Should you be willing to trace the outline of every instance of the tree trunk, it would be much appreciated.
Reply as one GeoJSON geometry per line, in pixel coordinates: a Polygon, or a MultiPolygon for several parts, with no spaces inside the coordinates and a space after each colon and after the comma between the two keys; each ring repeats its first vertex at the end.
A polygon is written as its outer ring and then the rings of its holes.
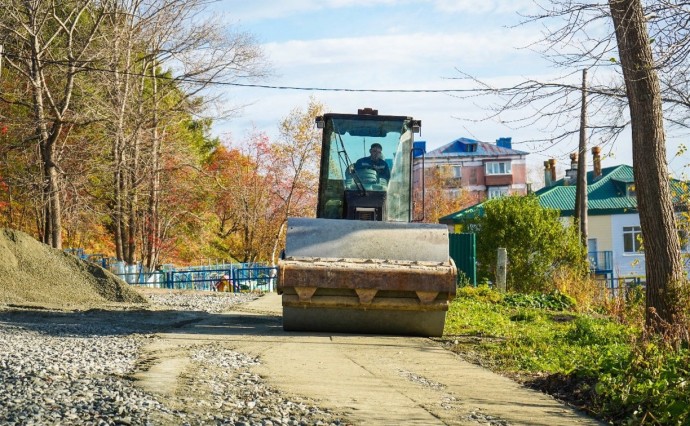
{"type": "Polygon", "coordinates": [[[52,236],[51,236],[53,248],[62,249],[62,229],[61,218],[62,214],[61,205],[60,194],[59,175],[56,166],[53,161],[52,154],[54,143],[51,143],[47,149],[52,152],[47,169],[50,209],[50,219],[52,236]]]}
{"type": "Polygon", "coordinates": [[[149,252],[146,261],[146,266],[151,270],[157,262],[159,247],[159,213],[158,209],[159,205],[160,179],[160,138],[158,118],[158,90],[155,61],[151,67],[152,79],[152,91],[153,105],[151,166],[152,173],[151,176],[149,196],[148,215],[149,224],[148,228],[149,252]]]}
{"type": "MultiPolygon", "coordinates": [[[[126,86],[123,90],[121,79],[120,81],[121,74],[118,70],[119,65],[120,39],[116,36],[114,42],[114,57],[112,61],[111,68],[113,73],[115,98],[113,103],[117,110],[116,127],[114,132],[112,152],[113,150],[114,182],[113,188],[114,192],[113,214],[114,230],[115,253],[118,260],[123,260],[125,251],[123,240],[124,228],[123,206],[124,172],[124,160],[123,156],[124,140],[124,117],[126,101],[126,86]]],[[[128,76],[124,76],[125,84],[128,80],[128,76]]]]}
{"type": "Polygon", "coordinates": [[[45,223],[43,242],[55,248],[62,248],[61,232],[59,186],[57,168],[54,161],[54,151],[56,132],[59,134],[60,127],[49,132],[46,122],[43,94],[43,79],[40,71],[41,67],[38,57],[38,47],[36,43],[34,46],[36,54],[33,61],[32,72],[32,84],[34,107],[34,117],[36,124],[44,179],[43,183],[45,223]]]}
{"type": "Polygon", "coordinates": [[[113,182],[114,195],[112,216],[114,227],[115,255],[118,260],[123,260],[124,258],[123,240],[122,236],[123,232],[122,219],[122,173],[121,140],[117,131],[113,141],[113,161],[114,165],[113,182]]]}
{"type": "Polygon", "coordinates": [[[140,139],[137,135],[133,143],[133,152],[131,156],[131,171],[129,175],[129,191],[127,199],[127,211],[129,222],[127,231],[127,246],[128,250],[126,254],[126,261],[131,264],[135,259],[137,246],[136,241],[136,236],[138,225],[137,217],[138,195],[139,152],[140,139]]]}
{"type": "Polygon", "coordinates": [[[654,65],[644,13],[640,0],[608,0],[615,29],[631,116],[633,162],[634,174],[646,264],[646,300],[647,308],[646,323],[656,331],[663,331],[664,325],[657,320],[674,325],[677,311],[675,290],[681,283],[684,276],[667,169],[665,140],[659,80],[654,65]]]}
{"type": "MultiPolygon", "coordinates": [[[[139,197],[140,175],[140,163],[142,136],[141,128],[138,127],[132,139],[131,146],[132,152],[130,157],[131,163],[129,166],[129,192],[127,198],[127,208],[129,221],[128,230],[128,251],[126,255],[126,261],[131,264],[135,262],[137,246],[137,238],[139,231],[139,197]]],[[[139,81],[138,92],[138,117],[144,117],[144,110],[146,77],[142,77],[139,81]]],[[[141,75],[146,75],[147,71],[145,66],[141,71],[141,75]]],[[[142,252],[145,252],[147,246],[142,243],[142,252]]],[[[146,256],[142,253],[142,259],[146,256]]]]}
{"type": "Polygon", "coordinates": [[[131,162],[129,166],[128,183],[128,190],[126,202],[127,215],[128,219],[127,234],[127,251],[125,254],[125,261],[131,265],[135,262],[137,246],[137,236],[139,223],[137,219],[139,214],[138,210],[139,198],[139,172],[140,140],[141,136],[138,133],[133,137],[132,146],[131,162]]]}

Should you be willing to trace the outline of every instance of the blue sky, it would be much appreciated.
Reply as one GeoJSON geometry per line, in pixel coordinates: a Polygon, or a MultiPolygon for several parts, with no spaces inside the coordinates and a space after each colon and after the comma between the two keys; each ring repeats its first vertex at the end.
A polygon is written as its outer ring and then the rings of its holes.
{"type": "MultiPolygon", "coordinates": [[[[259,83],[278,86],[363,89],[460,89],[468,87],[469,83],[459,80],[458,68],[500,87],[530,78],[545,79],[564,73],[550,67],[538,54],[524,48],[541,37],[536,27],[511,27],[520,21],[519,13],[534,12],[532,0],[430,0],[426,1],[362,0],[274,0],[224,0],[215,6],[223,19],[254,35],[260,43],[273,68],[273,75],[259,83]]],[[[234,87],[227,90],[226,100],[234,105],[246,105],[232,121],[216,124],[214,133],[224,139],[240,139],[254,127],[275,137],[279,121],[295,107],[306,107],[311,96],[325,104],[328,112],[353,113],[359,108],[372,107],[387,115],[407,115],[422,120],[422,133],[418,140],[426,140],[430,150],[462,136],[491,142],[500,137],[513,137],[514,148],[530,152],[528,159],[531,169],[538,170],[544,160],[552,157],[558,160],[560,173],[569,166],[568,154],[577,148],[577,139],[554,147],[522,142],[549,137],[536,128],[511,129],[495,120],[472,121],[486,116],[481,110],[487,99],[477,105],[472,101],[441,93],[392,94],[278,90],[234,87]]],[[[616,144],[612,157],[604,160],[604,166],[631,162],[629,135],[624,135],[616,144]]],[[[686,161],[678,159],[671,161],[671,171],[680,174],[686,161]]],[[[669,158],[678,143],[669,140],[669,158]]]]}

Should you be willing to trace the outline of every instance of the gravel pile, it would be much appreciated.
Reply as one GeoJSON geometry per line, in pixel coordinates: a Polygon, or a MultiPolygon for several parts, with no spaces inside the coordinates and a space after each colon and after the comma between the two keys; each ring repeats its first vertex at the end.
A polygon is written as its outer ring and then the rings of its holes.
{"type": "Polygon", "coordinates": [[[63,312],[0,311],[0,425],[233,425],[237,426],[338,425],[343,424],[338,416],[309,402],[285,397],[267,385],[252,369],[261,360],[231,350],[220,343],[204,343],[187,348],[192,365],[183,374],[184,390],[167,399],[145,392],[136,386],[132,378],[142,357],[142,347],[157,338],[153,333],[160,330],[160,316],[167,318],[169,307],[179,311],[181,305],[193,311],[220,309],[255,298],[256,295],[171,293],[153,295],[152,300],[165,306],[154,305],[152,310],[136,312],[115,311],[63,312]],[[156,313],[157,308],[166,310],[156,313]]]}
{"type": "Polygon", "coordinates": [[[0,304],[9,305],[36,306],[65,309],[85,309],[104,306],[114,302],[145,303],[145,299],[114,275],[95,265],[41,243],[29,235],[19,231],[0,228],[0,304]]]}

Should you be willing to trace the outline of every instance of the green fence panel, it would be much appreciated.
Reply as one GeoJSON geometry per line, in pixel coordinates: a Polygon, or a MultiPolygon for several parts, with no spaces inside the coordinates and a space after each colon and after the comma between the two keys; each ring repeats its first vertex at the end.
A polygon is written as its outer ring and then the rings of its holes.
{"type": "Polygon", "coordinates": [[[454,261],[457,267],[460,276],[462,272],[472,285],[476,286],[477,282],[476,265],[476,235],[473,233],[453,233],[448,235],[450,244],[449,250],[450,256],[454,261]]]}

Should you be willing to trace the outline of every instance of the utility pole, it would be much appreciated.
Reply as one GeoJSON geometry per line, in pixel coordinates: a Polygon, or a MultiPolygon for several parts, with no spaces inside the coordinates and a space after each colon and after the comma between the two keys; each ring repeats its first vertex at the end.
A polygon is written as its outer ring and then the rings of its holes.
{"type": "Polygon", "coordinates": [[[582,90],[581,120],[579,136],[578,163],[576,191],[576,195],[574,212],[575,226],[579,226],[578,227],[582,243],[587,248],[587,235],[588,237],[587,222],[588,203],[587,194],[587,174],[586,167],[587,145],[587,70],[583,68],[582,77],[582,90]]]}

